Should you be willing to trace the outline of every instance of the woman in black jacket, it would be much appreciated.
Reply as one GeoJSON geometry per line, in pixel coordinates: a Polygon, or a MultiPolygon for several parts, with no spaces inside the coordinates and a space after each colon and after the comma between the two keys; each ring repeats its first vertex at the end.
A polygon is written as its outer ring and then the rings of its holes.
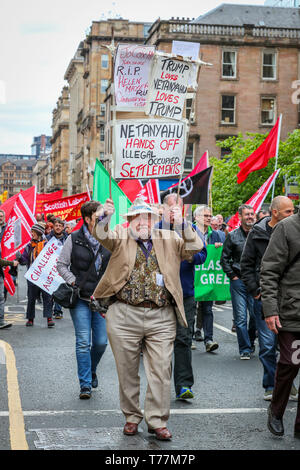
{"type": "Polygon", "coordinates": [[[90,307],[90,303],[91,297],[99,281],[104,273],[110,257],[110,253],[91,235],[93,227],[92,215],[101,207],[100,203],[93,201],[87,201],[81,208],[81,212],[84,224],[78,231],[74,232],[67,238],[57,263],[57,268],[60,275],[68,284],[80,287],[79,297],[75,306],[70,311],[75,330],[76,340],[76,354],[80,387],[80,399],[87,399],[91,397],[91,387],[96,388],[98,385],[96,370],[100,360],[107,346],[107,337],[105,320],[98,311],[93,311],[90,307]]]}

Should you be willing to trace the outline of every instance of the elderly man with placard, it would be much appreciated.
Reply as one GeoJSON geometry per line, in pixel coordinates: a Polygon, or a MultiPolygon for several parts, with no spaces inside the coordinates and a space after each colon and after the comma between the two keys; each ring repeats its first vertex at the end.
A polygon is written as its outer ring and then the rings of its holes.
{"type": "Polygon", "coordinates": [[[100,301],[107,301],[111,304],[106,315],[107,332],[116,363],[119,380],[120,400],[121,408],[126,420],[123,433],[127,435],[135,435],[138,431],[138,425],[144,417],[150,433],[154,433],[159,440],[169,440],[173,436],[166,426],[169,417],[170,403],[171,362],[176,331],[176,315],[179,322],[187,328],[183,302],[183,297],[179,274],[181,260],[192,260],[194,254],[199,252],[203,247],[203,242],[190,225],[183,223],[180,206],[173,207],[174,223],[182,233],[182,239],[177,233],[153,228],[159,217],[143,200],[136,200],[125,217],[129,223],[128,227],[117,225],[113,231],[109,229],[110,216],[114,213],[114,202],[108,198],[104,206],[104,214],[96,220],[93,235],[106,248],[112,253],[108,266],[94,293],[94,297],[100,301]],[[144,365],[148,383],[143,415],[139,402],[140,387],[139,372],[141,345],[142,345],[144,365]]]}

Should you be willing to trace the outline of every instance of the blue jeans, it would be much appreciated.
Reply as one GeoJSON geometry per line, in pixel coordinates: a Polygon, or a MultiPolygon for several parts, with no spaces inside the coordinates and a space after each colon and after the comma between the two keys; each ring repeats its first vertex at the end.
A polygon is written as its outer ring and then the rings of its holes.
{"type": "Polygon", "coordinates": [[[107,344],[106,321],[98,312],[92,312],[89,307],[89,302],[79,299],[74,309],[70,309],[71,317],[75,328],[76,344],[76,356],[77,362],[79,383],[81,388],[86,387],[91,388],[92,377],[92,373],[96,373],[96,369],[102,356],[105,351],[107,344]]]}
{"type": "Polygon", "coordinates": [[[212,308],[213,306],[213,301],[203,301],[202,303],[201,301],[202,317],[202,322],[204,334],[204,341],[205,345],[208,341],[213,341],[213,319],[214,321],[212,308]]]}
{"type": "Polygon", "coordinates": [[[237,336],[239,349],[239,354],[247,353],[251,353],[252,346],[248,331],[247,322],[247,311],[251,317],[254,317],[254,300],[252,296],[248,293],[244,284],[241,279],[236,279],[238,280],[230,281],[230,289],[232,302],[234,322],[235,322],[237,336]]]}
{"type": "Polygon", "coordinates": [[[274,387],[276,364],[277,365],[276,357],[277,353],[276,352],[277,336],[268,328],[266,323],[262,316],[262,305],[260,300],[254,300],[254,312],[256,320],[256,324],[258,333],[259,349],[259,358],[263,366],[263,387],[267,390],[272,390],[274,387]]]}
{"type": "Polygon", "coordinates": [[[62,308],[61,305],[57,304],[59,303],[54,302],[54,309],[53,307],[54,314],[63,314],[62,308]]]}

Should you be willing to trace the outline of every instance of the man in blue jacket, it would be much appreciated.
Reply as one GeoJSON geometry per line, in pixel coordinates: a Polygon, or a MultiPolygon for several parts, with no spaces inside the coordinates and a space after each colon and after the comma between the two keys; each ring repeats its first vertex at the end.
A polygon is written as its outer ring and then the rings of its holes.
{"type": "MultiPolygon", "coordinates": [[[[177,329],[174,347],[174,381],[176,396],[179,399],[189,399],[194,398],[192,387],[194,383],[192,364],[192,356],[191,349],[196,309],[196,303],[194,297],[194,279],[195,265],[199,265],[205,262],[207,255],[206,246],[202,250],[194,256],[192,262],[185,261],[181,262],[180,272],[180,276],[183,293],[185,314],[189,328],[183,328],[177,321],[177,329]]],[[[177,204],[177,194],[171,193],[164,198],[163,204],[164,210],[162,219],[157,226],[162,229],[173,230],[173,217],[172,208],[178,205],[183,206],[183,202],[180,196],[177,204]]],[[[195,225],[192,225],[202,239],[202,235],[195,225]]],[[[183,224],[190,223],[185,220],[183,224]]]]}
{"type": "MultiPolygon", "coordinates": [[[[206,352],[214,352],[219,346],[217,342],[213,340],[213,301],[202,301],[198,302],[197,315],[197,322],[195,335],[195,339],[201,342],[201,326],[203,327],[204,333],[204,341],[206,352]]],[[[225,233],[219,230],[213,230],[210,225],[212,218],[212,213],[210,207],[203,205],[196,208],[193,215],[199,230],[202,233],[205,240],[206,244],[214,244],[216,248],[222,246],[225,240],[225,233]]]]}

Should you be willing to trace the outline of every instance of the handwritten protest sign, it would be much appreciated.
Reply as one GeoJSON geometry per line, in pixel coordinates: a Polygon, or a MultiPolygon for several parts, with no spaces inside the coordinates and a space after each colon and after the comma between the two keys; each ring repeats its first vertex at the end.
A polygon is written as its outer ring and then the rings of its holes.
{"type": "Polygon", "coordinates": [[[58,273],[56,265],[59,255],[63,246],[54,236],[49,241],[26,273],[25,278],[45,291],[49,294],[52,295],[54,291],[58,288],[60,284],[64,282],[64,281],[58,273]]]}
{"type": "Polygon", "coordinates": [[[194,283],[195,289],[195,300],[200,301],[223,301],[231,299],[230,288],[230,283],[229,279],[222,269],[220,262],[223,247],[216,248],[214,245],[207,245],[207,258],[204,264],[195,267],[195,279],[194,283]]]}
{"type": "Polygon", "coordinates": [[[166,120],[161,120],[149,119],[147,120],[141,120],[119,121],[115,124],[115,148],[116,158],[115,177],[123,179],[130,178],[152,178],[178,176],[182,173],[182,162],[185,148],[186,130],[185,123],[166,120]]]}
{"type": "Polygon", "coordinates": [[[90,195],[87,192],[69,196],[49,202],[43,203],[43,212],[46,219],[47,214],[52,214],[63,219],[64,220],[69,221],[74,220],[81,217],[81,213],[80,209],[82,205],[86,202],[90,200],[90,195]]]}
{"type": "Polygon", "coordinates": [[[149,115],[181,120],[185,102],[190,74],[192,68],[192,64],[187,62],[173,59],[165,57],[157,56],[153,61],[149,81],[149,88],[145,113],[149,115]]]}
{"type": "MultiPolygon", "coordinates": [[[[175,39],[172,43],[172,53],[186,58],[190,58],[192,60],[197,60],[199,57],[200,47],[200,43],[196,43],[187,41],[175,41],[175,39]]],[[[195,86],[197,83],[197,66],[193,63],[190,76],[188,86],[195,86]]]]}
{"type": "Polygon", "coordinates": [[[148,79],[151,62],[154,54],[155,48],[154,46],[147,46],[135,44],[123,44],[118,46],[115,60],[114,79],[116,103],[118,110],[139,109],[143,108],[146,102],[146,98],[148,91],[148,79]]]}

